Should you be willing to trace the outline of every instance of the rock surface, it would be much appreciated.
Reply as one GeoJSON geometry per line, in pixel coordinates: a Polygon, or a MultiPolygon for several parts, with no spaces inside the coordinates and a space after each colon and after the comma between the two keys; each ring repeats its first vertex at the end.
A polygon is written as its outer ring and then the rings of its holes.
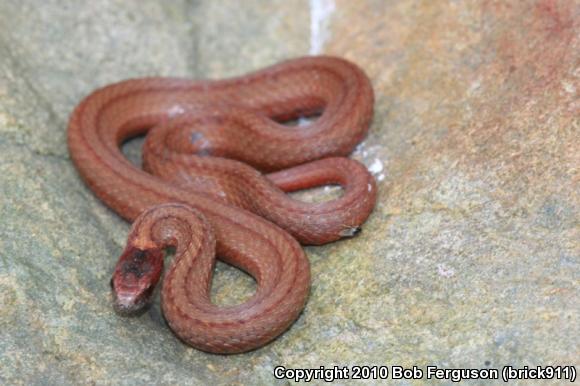
{"type": "MultiPolygon", "coordinates": [[[[574,0],[449,2],[400,0],[352,2],[347,0],[186,2],[94,2],[10,0],[0,3],[0,384],[273,384],[273,367],[315,368],[336,365],[385,365],[496,368],[504,366],[575,365],[580,353],[579,284],[579,221],[580,107],[579,28],[580,10],[574,0]],[[245,73],[280,60],[310,53],[336,54],[355,61],[367,71],[376,89],[376,114],[369,136],[354,154],[376,175],[380,191],[378,205],[359,237],[321,247],[307,248],[313,271],[312,293],[304,313],[288,332],[269,346],[248,354],[233,356],[207,355],[181,344],[165,325],[157,305],[140,318],[126,319],[114,315],[109,300],[109,278],[129,226],[102,205],[81,182],[69,159],[65,140],[68,115],[80,98],[98,86],[129,77],[154,74],[215,78],[245,73]]],[[[233,269],[220,264],[214,286],[215,300],[224,305],[239,302],[252,293],[252,280],[233,269]]],[[[135,158],[138,145],[132,145],[127,152],[135,158]]]]}

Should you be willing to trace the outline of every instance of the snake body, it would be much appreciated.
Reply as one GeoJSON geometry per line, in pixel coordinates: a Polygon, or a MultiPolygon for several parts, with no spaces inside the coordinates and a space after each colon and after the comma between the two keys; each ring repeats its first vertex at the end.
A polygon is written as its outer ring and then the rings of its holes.
{"type": "Polygon", "coordinates": [[[218,353],[234,353],[248,351],[266,344],[287,329],[303,309],[310,287],[310,266],[298,241],[304,244],[323,244],[354,234],[372,211],[376,197],[375,181],[362,164],[345,157],[366,135],[373,111],[373,93],[369,80],[361,69],[346,60],[332,57],[308,57],[286,61],[247,75],[224,80],[197,81],[175,78],[143,78],[127,80],[98,89],[82,100],[72,113],[68,129],[68,144],[72,160],[86,184],[106,205],[133,224],[126,247],[117,264],[112,280],[115,309],[121,313],[132,313],[146,305],[163,270],[163,249],[175,247],[175,257],[166,271],[161,292],[163,313],[170,327],[183,341],[201,350],[218,353]],[[216,257],[249,273],[257,282],[257,291],[246,303],[229,307],[215,306],[210,300],[211,278],[216,257]],[[328,184],[341,184],[343,193],[338,199],[317,203],[300,202],[289,197],[287,192],[328,184]],[[147,137],[143,151],[144,171],[133,165],[123,156],[120,147],[126,140],[146,133],[147,137]],[[281,122],[320,113],[315,122],[299,127],[289,127],[281,122]]]}

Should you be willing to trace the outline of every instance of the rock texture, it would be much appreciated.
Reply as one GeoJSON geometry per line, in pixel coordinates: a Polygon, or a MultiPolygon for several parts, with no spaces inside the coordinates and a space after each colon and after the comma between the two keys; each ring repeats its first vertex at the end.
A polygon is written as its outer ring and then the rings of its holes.
{"type": "MultiPolygon", "coordinates": [[[[254,1],[96,2],[10,0],[0,3],[0,384],[272,384],[274,366],[310,368],[360,364],[494,368],[506,365],[575,365],[580,353],[579,282],[580,126],[579,9],[577,1],[459,1],[367,0],[254,1]],[[375,119],[370,134],[353,156],[366,163],[379,180],[379,201],[363,232],[353,239],[307,250],[313,269],[312,293],[303,315],[289,331],[271,345],[246,355],[211,356],[182,345],[168,330],[157,305],[140,318],[123,319],[112,313],[108,280],[129,226],[103,206],[80,181],[69,159],[65,142],[67,117],[80,98],[98,86],[124,78],[155,74],[195,77],[220,77],[245,73],[285,58],[319,52],[347,57],[361,65],[372,79],[377,98],[375,119]]],[[[215,300],[224,305],[239,302],[252,293],[252,280],[233,269],[220,264],[214,286],[215,300]]],[[[128,146],[128,155],[136,159],[139,143],[128,146]]]]}

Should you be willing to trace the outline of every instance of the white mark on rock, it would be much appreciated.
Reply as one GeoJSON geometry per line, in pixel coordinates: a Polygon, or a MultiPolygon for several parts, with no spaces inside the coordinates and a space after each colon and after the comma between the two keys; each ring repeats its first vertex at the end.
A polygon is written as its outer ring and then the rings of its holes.
{"type": "Polygon", "coordinates": [[[300,116],[298,119],[298,126],[301,127],[307,126],[311,124],[313,120],[314,119],[312,119],[308,117],[300,116]]]}
{"type": "Polygon", "coordinates": [[[378,174],[382,172],[384,167],[383,168],[383,164],[381,160],[377,158],[376,157],[372,164],[368,167],[369,172],[373,174],[378,174]]]}
{"type": "Polygon", "coordinates": [[[368,184],[367,187],[368,192],[371,192],[372,190],[372,185],[370,184],[368,184]]]}
{"type": "Polygon", "coordinates": [[[368,168],[369,172],[375,176],[379,182],[384,180],[385,176],[382,172],[384,168],[383,163],[380,159],[376,158],[375,158],[373,162],[368,168]]]}
{"type": "Polygon", "coordinates": [[[577,93],[576,92],[576,87],[570,82],[568,82],[564,80],[561,81],[563,89],[568,93],[573,94],[577,93]]]}
{"type": "Polygon", "coordinates": [[[449,268],[447,267],[443,264],[438,264],[437,266],[438,274],[441,276],[448,278],[454,276],[455,272],[453,268],[449,268]]]}
{"type": "Polygon", "coordinates": [[[471,93],[472,93],[480,89],[481,85],[481,79],[478,78],[470,84],[468,92],[471,93]]]}
{"type": "Polygon", "coordinates": [[[316,55],[321,53],[322,49],[330,34],[329,29],[329,20],[330,16],[335,10],[335,5],[334,0],[309,0],[310,14],[310,55],[316,55]]]}
{"type": "Polygon", "coordinates": [[[353,152],[353,155],[359,155],[365,158],[368,156],[368,152],[366,148],[366,143],[363,141],[356,146],[353,152]]]}

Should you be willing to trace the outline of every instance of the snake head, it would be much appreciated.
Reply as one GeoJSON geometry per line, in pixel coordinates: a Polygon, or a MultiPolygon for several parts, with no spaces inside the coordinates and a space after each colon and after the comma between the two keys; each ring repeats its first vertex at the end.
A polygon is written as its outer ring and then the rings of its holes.
{"type": "Polygon", "coordinates": [[[118,260],[111,282],[114,309],[118,314],[126,316],[138,314],[146,309],[150,303],[152,295],[156,286],[160,279],[163,268],[163,251],[158,248],[154,248],[142,250],[133,246],[128,246],[118,260]]]}

